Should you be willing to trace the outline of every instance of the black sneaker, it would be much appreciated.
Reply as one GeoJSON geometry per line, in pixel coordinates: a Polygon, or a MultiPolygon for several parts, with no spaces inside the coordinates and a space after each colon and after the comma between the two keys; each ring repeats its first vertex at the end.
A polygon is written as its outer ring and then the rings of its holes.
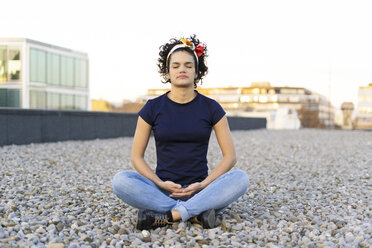
{"type": "Polygon", "coordinates": [[[139,210],[138,213],[137,225],[137,229],[141,230],[148,229],[155,229],[158,227],[162,227],[172,223],[171,218],[171,216],[169,216],[169,213],[161,213],[150,210],[139,210]]]}
{"type": "Polygon", "coordinates": [[[210,209],[203,212],[196,216],[195,216],[190,220],[192,223],[196,223],[202,225],[202,227],[206,229],[215,228],[216,226],[216,218],[215,211],[214,209],[210,209]]]}

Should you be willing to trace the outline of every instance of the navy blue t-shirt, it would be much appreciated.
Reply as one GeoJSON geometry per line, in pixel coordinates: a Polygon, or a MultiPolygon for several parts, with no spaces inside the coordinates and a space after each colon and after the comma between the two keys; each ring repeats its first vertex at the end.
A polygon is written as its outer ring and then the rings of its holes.
{"type": "Polygon", "coordinates": [[[207,153],[210,135],[213,127],[226,113],[217,101],[200,94],[196,90],[197,96],[191,101],[184,104],[177,103],[168,98],[168,92],[147,102],[138,114],[151,126],[155,137],[157,161],[156,173],[162,181],[169,180],[182,185],[188,185],[195,182],[200,182],[208,176],[207,153]]]}

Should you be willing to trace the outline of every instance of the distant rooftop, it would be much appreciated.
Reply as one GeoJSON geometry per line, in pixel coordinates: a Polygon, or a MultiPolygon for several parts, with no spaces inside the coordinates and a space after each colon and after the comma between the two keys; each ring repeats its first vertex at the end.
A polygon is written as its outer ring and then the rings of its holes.
{"type": "Polygon", "coordinates": [[[60,50],[63,51],[73,53],[77,53],[83,56],[86,56],[87,58],[88,54],[87,53],[75,50],[50,44],[34,40],[26,38],[1,38],[0,36],[0,43],[5,43],[10,42],[8,43],[17,42],[22,42],[31,43],[42,46],[60,50]]]}
{"type": "Polygon", "coordinates": [[[369,86],[360,86],[359,89],[372,89],[372,83],[371,83],[369,84],[367,85],[369,86]]]}

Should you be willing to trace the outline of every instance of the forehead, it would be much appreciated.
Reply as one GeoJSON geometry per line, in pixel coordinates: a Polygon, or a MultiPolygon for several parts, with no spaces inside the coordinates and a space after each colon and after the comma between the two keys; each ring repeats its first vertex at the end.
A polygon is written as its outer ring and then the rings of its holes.
{"type": "Polygon", "coordinates": [[[194,63],[194,59],[192,55],[189,53],[185,51],[177,51],[173,53],[172,52],[170,59],[170,63],[183,63],[190,62],[194,63]]]}

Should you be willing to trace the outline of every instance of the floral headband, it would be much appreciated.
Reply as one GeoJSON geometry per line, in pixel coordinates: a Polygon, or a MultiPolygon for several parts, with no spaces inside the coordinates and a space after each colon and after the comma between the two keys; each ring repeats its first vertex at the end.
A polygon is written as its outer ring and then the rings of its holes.
{"type": "Polygon", "coordinates": [[[199,44],[199,45],[195,47],[194,43],[186,39],[181,39],[182,43],[182,44],[175,45],[170,51],[167,56],[166,62],[168,62],[168,60],[171,54],[176,50],[180,48],[186,47],[192,50],[193,51],[196,58],[197,64],[198,62],[198,57],[200,57],[204,52],[205,45],[203,44],[199,44]]]}

